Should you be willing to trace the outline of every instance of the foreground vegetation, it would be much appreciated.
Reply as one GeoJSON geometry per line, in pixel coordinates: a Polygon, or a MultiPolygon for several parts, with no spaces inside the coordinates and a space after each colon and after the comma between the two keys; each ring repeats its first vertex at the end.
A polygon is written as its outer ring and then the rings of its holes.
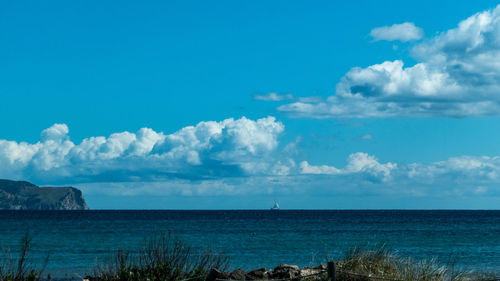
{"type": "Polygon", "coordinates": [[[0,256],[0,281],[40,281],[49,259],[48,253],[42,266],[38,267],[33,264],[31,259],[32,239],[28,231],[20,240],[19,251],[18,253],[11,253],[10,250],[4,250],[0,256]]]}
{"type": "Polygon", "coordinates": [[[138,250],[136,254],[131,255],[130,252],[119,249],[111,260],[106,263],[97,265],[93,276],[88,276],[87,279],[95,281],[141,281],[145,280],[154,281],[172,281],[188,279],[194,281],[204,281],[209,270],[213,268],[223,271],[229,269],[229,258],[208,250],[200,255],[193,252],[191,248],[182,241],[165,234],[162,234],[148,239],[143,247],[138,250]]]}
{"type": "MultiPolygon", "coordinates": [[[[233,276],[226,272],[229,268],[229,261],[228,257],[209,251],[199,254],[195,252],[187,244],[166,234],[161,234],[145,240],[144,244],[133,252],[119,249],[105,261],[97,262],[92,274],[84,278],[90,281],[176,281],[184,280],[195,281],[204,281],[210,269],[216,269],[228,276],[233,276]]],[[[335,263],[337,281],[450,281],[492,281],[500,280],[500,275],[492,272],[478,271],[469,271],[457,268],[452,265],[444,266],[439,264],[435,259],[427,260],[417,260],[401,257],[394,252],[383,246],[373,249],[364,249],[356,247],[346,252],[345,256],[335,263]]],[[[32,246],[32,239],[27,233],[21,240],[19,253],[14,254],[4,251],[0,257],[0,281],[35,281],[51,279],[49,274],[46,278],[42,278],[48,259],[48,255],[42,267],[33,264],[30,253],[32,246]]],[[[326,281],[330,279],[326,272],[317,276],[302,279],[320,281],[326,281]]],[[[292,278],[296,281],[300,280],[300,274],[292,278]]]]}
{"type": "Polygon", "coordinates": [[[489,281],[500,280],[498,273],[483,271],[466,270],[456,267],[451,264],[445,266],[438,263],[436,259],[424,260],[416,260],[411,258],[398,256],[396,252],[389,250],[384,246],[373,249],[364,249],[357,247],[347,251],[343,259],[337,262],[337,279],[346,281],[359,280],[382,280],[421,281],[489,281]]]}

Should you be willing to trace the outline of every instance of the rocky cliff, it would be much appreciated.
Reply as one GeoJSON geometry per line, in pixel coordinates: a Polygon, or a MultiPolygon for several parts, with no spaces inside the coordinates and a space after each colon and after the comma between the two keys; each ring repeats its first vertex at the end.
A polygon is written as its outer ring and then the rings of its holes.
{"type": "Polygon", "coordinates": [[[89,209],[84,199],[81,191],[72,187],[40,187],[25,181],[0,180],[0,210],[87,210],[89,209]]]}

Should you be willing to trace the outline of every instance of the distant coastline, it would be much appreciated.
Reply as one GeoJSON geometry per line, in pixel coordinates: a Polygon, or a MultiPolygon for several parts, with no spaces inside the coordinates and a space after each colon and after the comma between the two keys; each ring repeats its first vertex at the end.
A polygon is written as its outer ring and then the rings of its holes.
{"type": "Polygon", "coordinates": [[[0,210],[89,210],[82,193],[80,190],[73,187],[40,187],[29,182],[25,181],[15,181],[3,179],[0,179],[0,210]]]}

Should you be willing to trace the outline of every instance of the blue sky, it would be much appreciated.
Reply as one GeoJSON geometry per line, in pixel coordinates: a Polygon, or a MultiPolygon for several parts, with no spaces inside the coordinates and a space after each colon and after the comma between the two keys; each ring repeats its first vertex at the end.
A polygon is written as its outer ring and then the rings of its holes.
{"type": "Polygon", "coordinates": [[[217,1],[152,1],[147,3],[87,1],[83,3],[60,1],[3,1],[0,8],[0,177],[30,181],[42,185],[74,185],[82,189],[91,208],[268,208],[275,198],[286,208],[498,208],[500,169],[500,58],[500,12],[495,1],[422,1],[411,3],[400,1],[316,1],[217,1]]]}

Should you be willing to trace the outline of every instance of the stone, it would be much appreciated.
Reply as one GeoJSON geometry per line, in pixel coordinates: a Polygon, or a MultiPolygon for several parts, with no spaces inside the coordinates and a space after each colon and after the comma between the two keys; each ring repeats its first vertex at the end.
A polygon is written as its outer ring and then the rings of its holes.
{"type": "Polygon", "coordinates": [[[314,267],[312,267],[316,269],[327,270],[327,266],[325,264],[321,264],[318,266],[314,267]]]}
{"type": "Polygon", "coordinates": [[[299,275],[301,279],[310,280],[320,280],[321,278],[321,273],[327,274],[326,271],[326,267],[324,268],[320,266],[315,266],[317,267],[305,267],[301,269],[299,275]]]}
{"type": "Polygon", "coordinates": [[[238,270],[235,270],[229,274],[229,279],[234,280],[246,280],[246,276],[245,271],[241,269],[236,269],[238,270]]]}
{"type": "Polygon", "coordinates": [[[224,272],[218,271],[218,273],[216,277],[216,279],[219,279],[226,280],[230,279],[230,273],[226,272],[224,272]]]}
{"type": "Polygon", "coordinates": [[[259,269],[253,270],[249,272],[246,274],[247,280],[265,280],[269,278],[268,273],[266,268],[261,268],[259,269]]]}
{"type": "Polygon", "coordinates": [[[297,265],[293,265],[281,264],[275,268],[270,274],[270,278],[275,279],[293,279],[298,277],[300,273],[299,267],[297,265]]]}

